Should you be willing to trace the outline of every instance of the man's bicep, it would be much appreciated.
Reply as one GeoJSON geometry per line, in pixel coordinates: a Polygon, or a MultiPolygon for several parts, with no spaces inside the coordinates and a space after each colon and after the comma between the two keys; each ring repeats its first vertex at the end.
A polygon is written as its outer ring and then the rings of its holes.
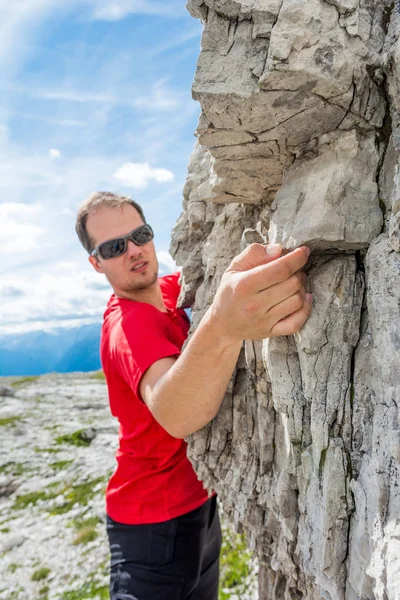
{"type": "Polygon", "coordinates": [[[148,406],[151,400],[151,395],[154,388],[162,376],[171,368],[178,358],[177,356],[169,356],[156,361],[146,370],[141,379],[139,387],[140,395],[144,402],[148,406]]]}

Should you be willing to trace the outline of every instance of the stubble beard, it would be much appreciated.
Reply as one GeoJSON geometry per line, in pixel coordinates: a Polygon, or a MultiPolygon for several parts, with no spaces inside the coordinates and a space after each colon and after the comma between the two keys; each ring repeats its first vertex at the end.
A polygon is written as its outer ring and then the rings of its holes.
{"type": "Polygon", "coordinates": [[[147,289],[155,284],[158,278],[158,272],[156,271],[151,274],[151,276],[146,273],[146,277],[141,281],[131,282],[125,287],[123,291],[128,292],[138,291],[147,289]]]}

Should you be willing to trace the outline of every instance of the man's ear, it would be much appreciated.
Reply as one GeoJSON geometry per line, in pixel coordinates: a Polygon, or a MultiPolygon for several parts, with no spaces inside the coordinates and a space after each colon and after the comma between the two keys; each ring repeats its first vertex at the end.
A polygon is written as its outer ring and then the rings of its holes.
{"type": "Polygon", "coordinates": [[[104,273],[101,264],[97,259],[95,256],[89,256],[88,259],[91,264],[95,270],[99,273],[105,274],[104,273]]]}

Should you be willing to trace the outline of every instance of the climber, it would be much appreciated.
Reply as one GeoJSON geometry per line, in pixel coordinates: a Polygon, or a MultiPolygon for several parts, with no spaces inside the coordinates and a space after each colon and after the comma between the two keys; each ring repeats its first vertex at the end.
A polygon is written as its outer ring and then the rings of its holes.
{"type": "Polygon", "coordinates": [[[187,457],[185,437],[205,426],[216,416],[235,367],[243,341],[291,334],[300,330],[311,314],[311,296],[305,293],[305,275],[301,272],[308,259],[310,249],[301,247],[283,257],[281,245],[253,244],[233,260],[223,276],[215,297],[185,349],[180,351],[189,331],[189,321],[184,310],[176,307],[179,290],[179,273],[158,278],[158,264],[151,226],[147,224],[141,207],[131,199],[100,191],[84,202],[77,214],[76,231],[94,269],[106,276],[114,291],[105,310],[101,341],[101,360],[107,383],[111,412],[120,422],[116,469],[109,482],[106,494],[107,526],[111,555],[110,600],[179,599],[216,600],[218,596],[219,558],[221,535],[216,496],[205,489],[197,478],[187,457]]]}

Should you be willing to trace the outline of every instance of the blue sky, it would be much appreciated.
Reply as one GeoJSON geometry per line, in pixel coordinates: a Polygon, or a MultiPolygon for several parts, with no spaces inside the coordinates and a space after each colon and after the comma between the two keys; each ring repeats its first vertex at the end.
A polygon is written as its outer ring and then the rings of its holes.
{"type": "Polygon", "coordinates": [[[142,205],[156,235],[156,244],[163,272],[171,269],[171,260],[167,253],[171,230],[181,210],[182,192],[200,107],[191,99],[191,88],[200,44],[201,24],[186,13],[183,0],[19,0],[15,2],[0,0],[0,223],[1,297],[0,334],[47,328],[62,324],[68,326],[100,320],[110,289],[104,278],[93,271],[74,231],[76,210],[83,199],[94,190],[108,190],[132,196],[142,205]]]}

